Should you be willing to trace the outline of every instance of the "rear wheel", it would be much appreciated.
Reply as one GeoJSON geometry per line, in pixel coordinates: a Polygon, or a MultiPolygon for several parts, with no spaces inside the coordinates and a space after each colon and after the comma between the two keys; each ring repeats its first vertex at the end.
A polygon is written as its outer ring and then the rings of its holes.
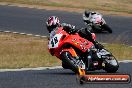
{"type": "Polygon", "coordinates": [[[103,23],[102,28],[110,33],[112,33],[112,29],[106,24],[104,24],[103,23]]]}

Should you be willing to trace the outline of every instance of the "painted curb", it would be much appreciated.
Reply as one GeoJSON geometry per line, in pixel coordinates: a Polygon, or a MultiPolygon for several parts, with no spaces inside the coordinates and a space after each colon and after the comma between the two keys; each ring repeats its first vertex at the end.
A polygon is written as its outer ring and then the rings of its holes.
{"type": "MultiPolygon", "coordinates": [[[[18,34],[23,35],[32,36],[44,38],[47,38],[47,36],[37,35],[25,33],[16,32],[8,31],[4,31],[0,30],[0,32],[9,33],[18,34]]],[[[105,43],[99,42],[102,44],[107,44],[109,43],[105,43]]],[[[130,47],[132,47],[131,45],[130,47]]]]}
{"type": "Polygon", "coordinates": [[[6,33],[10,33],[23,35],[32,36],[37,37],[46,38],[48,36],[37,35],[25,33],[16,32],[8,31],[4,31],[0,30],[0,32],[6,33]]]}
{"type": "Polygon", "coordinates": [[[56,66],[52,67],[43,67],[31,68],[27,68],[15,69],[0,69],[0,72],[4,72],[13,71],[24,71],[37,70],[35,71],[39,70],[43,70],[54,69],[59,69],[63,67],[61,66],[56,66]]]}
{"type": "MultiPolygon", "coordinates": [[[[14,69],[0,69],[0,72],[5,72],[14,71],[12,72],[17,71],[31,71],[35,70],[35,71],[39,70],[43,70],[54,69],[62,69],[62,66],[55,66],[53,67],[42,67],[32,68],[28,68],[14,69]]],[[[132,60],[121,60],[123,61],[119,61],[119,63],[131,63],[132,61],[132,60]]]]}

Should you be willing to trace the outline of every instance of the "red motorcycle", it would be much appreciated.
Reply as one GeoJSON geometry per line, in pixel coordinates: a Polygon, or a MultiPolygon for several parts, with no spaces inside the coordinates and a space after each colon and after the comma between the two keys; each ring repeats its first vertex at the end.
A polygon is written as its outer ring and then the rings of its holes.
{"type": "MultiPolygon", "coordinates": [[[[86,39],[80,37],[78,33],[72,34],[70,34],[63,30],[63,27],[59,27],[58,29],[51,32],[49,41],[48,46],[49,52],[54,56],[55,56],[61,60],[62,60],[62,67],[64,68],[73,70],[75,73],[79,73],[81,75],[85,75],[85,72],[90,69],[88,69],[88,61],[86,56],[88,56],[86,52],[87,50],[91,50],[93,56],[97,56],[92,58],[92,70],[98,70],[103,69],[108,72],[116,72],[118,69],[119,65],[115,57],[107,50],[105,48],[101,50],[97,50],[94,46],[94,44],[86,39]],[[71,58],[73,62],[75,59],[76,61],[76,57],[79,57],[79,60],[81,64],[77,67],[71,63],[71,58]],[[67,58],[69,59],[64,59],[67,58]],[[69,63],[71,64],[68,64],[69,63]]],[[[95,38],[95,36],[92,37],[95,38]]]]}

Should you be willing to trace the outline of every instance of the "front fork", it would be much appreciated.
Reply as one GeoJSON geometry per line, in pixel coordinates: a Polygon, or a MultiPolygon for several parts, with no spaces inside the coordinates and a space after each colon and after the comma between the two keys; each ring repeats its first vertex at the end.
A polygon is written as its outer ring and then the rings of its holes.
{"type": "Polygon", "coordinates": [[[73,57],[77,60],[82,63],[80,67],[80,65],[78,66],[77,64],[78,70],[78,75],[85,75],[85,65],[82,60],[79,60],[79,58],[75,51],[71,46],[70,48],[64,49],[63,48],[62,52],[69,52],[72,56],[73,57]]]}

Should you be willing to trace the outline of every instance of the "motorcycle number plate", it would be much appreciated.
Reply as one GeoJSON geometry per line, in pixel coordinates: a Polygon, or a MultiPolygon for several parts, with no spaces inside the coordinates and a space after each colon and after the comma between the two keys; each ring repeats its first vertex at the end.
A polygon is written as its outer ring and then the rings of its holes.
{"type": "Polygon", "coordinates": [[[48,46],[49,50],[50,48],[54,48],[58,47],[60,39],[61,39],[62,34],[57,34],[53,36],[52,39],[50,39],[48,46]]]}

